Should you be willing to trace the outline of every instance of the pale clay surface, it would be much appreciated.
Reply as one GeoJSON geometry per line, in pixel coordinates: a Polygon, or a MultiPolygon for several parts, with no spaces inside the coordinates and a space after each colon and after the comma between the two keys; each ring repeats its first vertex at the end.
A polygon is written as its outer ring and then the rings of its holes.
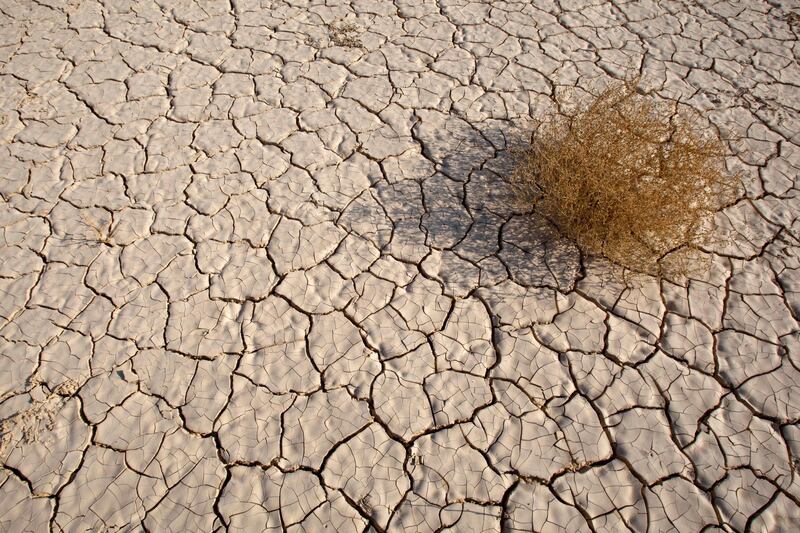
{"type": "Polygon", "coordinates": [[[0,531],[420,531],[787,531],[800,529],[800,90],[800,4],[793,2],[354,0],[350,2],[0,0],[0,304],[0,531]],[[551,227],[515,204],[506,182],[514,161],[508,149],[522,144],[534,118],[571,106],[589,90],[637,73],[660,96],[698,109],[730,142],[729,166],[746,177],[746,196],[719,214],[721,241],[706,250],[711,268],[682,285],[639,279],[626,289],[601,261],[585,259],[551,227]]]}

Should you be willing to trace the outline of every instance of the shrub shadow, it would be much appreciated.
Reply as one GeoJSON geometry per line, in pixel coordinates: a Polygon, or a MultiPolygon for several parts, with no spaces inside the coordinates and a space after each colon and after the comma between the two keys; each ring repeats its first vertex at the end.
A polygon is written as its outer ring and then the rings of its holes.
{"type": "Polygon", "coordinates": [[[426,244],[454,261],[465,260],[479,268],[480,286],[497,284],[508,278],[525,287],[549,287],[565,292],[571,291],[581,276],[582,266],[581,253],[573,242],[561,236],[555,226],[536,212],[532,205],[526,205],[515,192],[512,182],[517,152],[527,147],[532,127],[516,126],[509,121],[489,120],[474,126],[459,118],[447,116],[445,125],[430,135],[415,135],[423,144],[426,157],[436,163],[437,173],[421,182],[426,212],[421,221],[421,227],[426,233],[426,244]]]}

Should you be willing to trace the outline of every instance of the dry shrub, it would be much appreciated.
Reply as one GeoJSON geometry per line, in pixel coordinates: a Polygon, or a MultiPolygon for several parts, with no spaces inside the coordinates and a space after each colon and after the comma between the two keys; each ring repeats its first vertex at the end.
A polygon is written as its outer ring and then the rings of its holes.
{"type": "Polygon", "coordinates": [[[553,222],[566,237],[574,240],[584,253],[600,255],[631,270],[659,276],[685,274],[689,266],[684,259],[712,236],[714,212],[736,199],[739,192],[739,176],[727,173],[724,164],[725,148],[716,133],[701,129],[696,118],[648,95],[637,92],[634,81],[612,85],[587,106],[572,116],[559,115],[539,126],[532,137],[530,148],[522,152],[515,172],[514,181],[525,202],[533,202],[537,210],[553,222]]]}

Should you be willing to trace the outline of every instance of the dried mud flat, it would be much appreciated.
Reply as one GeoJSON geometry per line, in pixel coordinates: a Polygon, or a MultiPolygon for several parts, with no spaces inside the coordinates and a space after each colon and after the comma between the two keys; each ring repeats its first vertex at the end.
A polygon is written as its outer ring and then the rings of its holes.
{"type": "Polygon", "coordinates": [[[676,531],[786,531],[800,528],[800,326],[800,190],[799,6],[797,2],[481,2],[413,0],[336,2],[0,1],[0,528],[4,531],[676,531]],[[730,166],[747,178],[747,196],[718,214],[723,240],[707,250],[710,269],[683,284],[640,279],[626,288],[604,263],[587,259],[545,223],[516,205],[505,182],[513,163],[510,151],[536,119],[571,101],[598,82],[637,74],[661,96],[699,109],[731,142],[730,166]]]}

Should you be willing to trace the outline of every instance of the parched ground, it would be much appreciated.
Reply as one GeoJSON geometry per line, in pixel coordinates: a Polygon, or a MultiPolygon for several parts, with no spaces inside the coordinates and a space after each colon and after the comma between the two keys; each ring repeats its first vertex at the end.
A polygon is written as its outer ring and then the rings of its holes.
{"type": "Polygon", "coordinates": [[[0,528],[4,531],[459,531],[796,531],[800,526],[800,133],[800,5],[796,2],[660,2],[355,0],[351,2],[1,0],[0,21],[0,528]],[[509,148],[522,145],[534,119],[581,100],[587,89],[639,73],[647,87],[697,109],[731,141],[730,167],[745,176],[748,195],[719,214],[720,243],[708,249],[709,270],[681,285],[638,278],[627,287],[606,263],[586,258],[540,219],[515,203],[506,182],[514,162],[509,148]]]}

